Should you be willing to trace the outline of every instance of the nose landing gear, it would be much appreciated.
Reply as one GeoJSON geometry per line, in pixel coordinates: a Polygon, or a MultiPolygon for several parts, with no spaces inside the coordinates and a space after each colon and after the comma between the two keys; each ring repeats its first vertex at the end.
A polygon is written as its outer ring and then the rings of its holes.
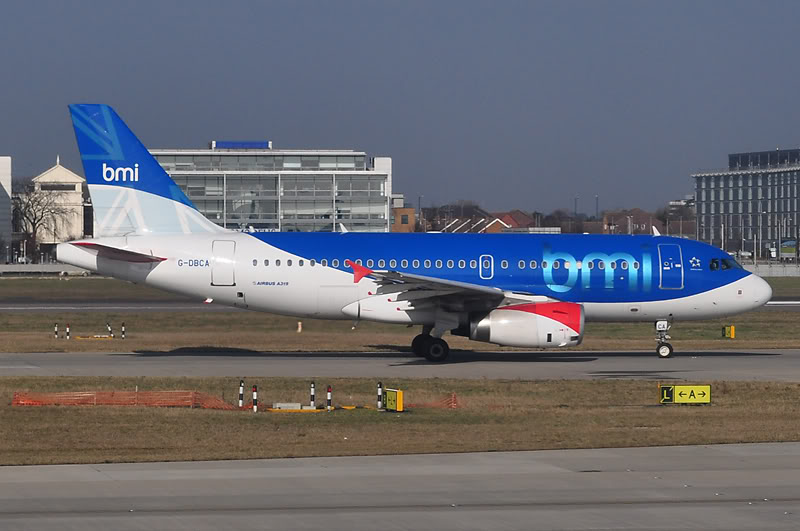
{"type": "Polygon", "coordinates": [[[673,353],[673,348],[671,344],[666,341],[672,338],[668,333],[671,327],[671,322],[667,320],[658,320],[655,324],[657,347],[656,352],[659,358],[665,359],[671,357],[673,353]]]}

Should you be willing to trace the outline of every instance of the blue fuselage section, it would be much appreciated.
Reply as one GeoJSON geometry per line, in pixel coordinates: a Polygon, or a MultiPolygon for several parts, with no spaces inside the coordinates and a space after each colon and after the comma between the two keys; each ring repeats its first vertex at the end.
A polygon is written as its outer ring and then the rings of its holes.
{"type": "Polygon", "coordinates": [[[392,270],[448,280],[465,282],[578,303],[644,302],[675,299],[706,292],[749,276],[726,252],[701,242],[664,236],[496,234],[450,234],[428,233],[399,234],[339,233],[253,233],[253,237],[279,249],[343,271],[353,271],[345,262],[351,260],[374,270],[392,270]]]}

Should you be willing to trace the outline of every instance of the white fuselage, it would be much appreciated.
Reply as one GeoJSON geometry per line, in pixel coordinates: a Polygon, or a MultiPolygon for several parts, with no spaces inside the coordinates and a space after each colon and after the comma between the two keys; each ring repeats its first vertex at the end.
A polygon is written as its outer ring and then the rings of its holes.
{"type": "MultiPolygon", "coordinates": [[[[398,301],[396,295],[377,295],[377,284],[368,277],[355,284],[353,273],[321,265],[301,256],[294,255],[242,233],[228,232],[221,234],[179,234],[101,238],[90,241],[166,259],[160,262],[136,263],[105,258],[69,244],[58,245],[58,259],[98,273],[221,304],[254,310],[288,315],[326,319],[361,319],[404,324],[428,324],[434,320],[433,310],[413,309],[409,300],[398,301]],[[230,245],[229,256],[220,256],[225,245],[230,245]]],[[[772,293],[765,293],[763,280],[751,275],[724,286],[686,297],[635,303],[583,303],[586,319],[590,321],[653,321],[661,319],[698,320],[740,313],[763,305],[772,293]]]]}

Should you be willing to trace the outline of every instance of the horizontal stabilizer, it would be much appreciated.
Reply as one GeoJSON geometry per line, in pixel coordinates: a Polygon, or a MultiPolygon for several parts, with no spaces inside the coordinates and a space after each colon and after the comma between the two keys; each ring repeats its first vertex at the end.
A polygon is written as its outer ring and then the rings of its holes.
{"type": "Polygon", "coordinates": [[[165,258],[117,248],[90,242],[73,242],[72,245],[83,249],[93,253],[100,257],[108,259],[136,263],[142,263],[161,262],[167,260],[165,258]]]}

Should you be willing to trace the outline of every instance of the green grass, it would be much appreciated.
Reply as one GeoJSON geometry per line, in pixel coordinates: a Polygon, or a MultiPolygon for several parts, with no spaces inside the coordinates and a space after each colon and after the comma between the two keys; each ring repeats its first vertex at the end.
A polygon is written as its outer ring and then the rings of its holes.
{"type": "MultiPolygon", "coordinates": [[[[781,441],[800,441],[800,424],[791,421],[800,415],[800,384],[731,382],[712,383],[712,406],[659,406],[656,381],[514,381],[429,379],[400,380],[383,383],[404,389],[407,403],[430,402],[456,391],[463,408],[454,410],[416,408],[402,414],[362,410],[304,414],[131,407],[10,407],[12,391],[123,390],[189,389],[202,391],[235,402],[238,391],[238,378],[109,378],[80,377],[0,377],[0,464],[33,464],[225,459],[443,452],[489,451],[781,441]]],[[[276,401],[307,401],[309,379],[245,377],[246,385],[258,384],[262,405],[276,401]]],[[[376,381],[365,379],[316,379],[317,389],[333,384],[335,405],[373,405],[376,381]]]]}

